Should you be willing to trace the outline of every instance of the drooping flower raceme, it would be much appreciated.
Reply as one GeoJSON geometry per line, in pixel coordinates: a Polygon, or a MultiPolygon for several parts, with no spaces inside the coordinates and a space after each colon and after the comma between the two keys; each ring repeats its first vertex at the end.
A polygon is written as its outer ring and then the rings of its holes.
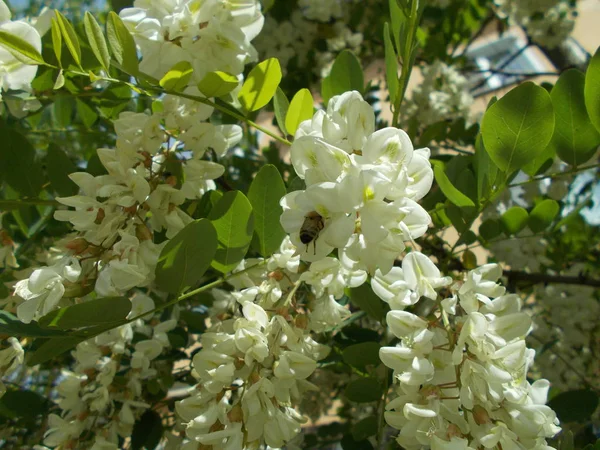
{"type": "Polygon", "coordinates": [[[301,124],[291,149],[291,160],[296,172],[306,183],[306,189],[288,194],[281,201],[284,210],[280,221],[305,261],[317,261],[325,257],[335,248],[340,249],[344,258],[372,274],[378,269],[384,274],[390,271],[394,261],[405,249],[404,241],[410,241],[424,234],[430,222],[429,214],[416,202],[429,191],[433,178],[428,149],[414,150],[410,140],[404,131],[390,127],[375,131],[375,118],[373,109],[356,91],[331,98],[327,111],[318,111],[313,118],[301,124]],[[300,242],[300,232],[308,215],[313,212],[317,213],[324,225],[318,236],[308,244],[300,242]]]}
{"type": "Polygon", "coordinates": [[[256,51],[249,41],[256,37],[262,28],[264,20],[261,11],[261,3],[257,0],[210,0],[199,2],[195,0],[176,1],[154,1],[135,0],[133,7],[121,10],[120,15],[132,33],[141,52],[142,58],[140,70],[160,80],[175,64],[185,61],[190,63],[194,71],[190,85],[196,85],[209,71],[223,71],[237,76],[243,71],[245,64],[256,60],[256,51]]]}
{"type": "Polygon", "coordinates": [[[409,449],[428,447],[435,449],[495,447],[520,449],[547,448],[545,439],[552,437],[560,431],[555,413],[545,404],[549,385],[547,380],[527,381],[527,373],[536,352],[527,348],[524,338],[530,332],[531,320],[522,310],[519,296],[505,293],[505,289],[496,283],[502,272],[498,265],[489,264],[470,271],[462,281],[445,290],[448,295],[440,301],[435,290],[448,285],[450,280],[440,281],[432,262],[425,263],[426,256],[412,252],[403,260],[403,282],[385,289],[373,289],[384,298],[406,298],[426,296],[438,301],[439,311],[436,318],[424,319],[403,309],[409,302],[389,302],[392,309],[386,316],[390,331],[401,341],[396,347],[382,347],[379,354],[383,363],[393,370],[397,396],[386,407],[385,420],[400,432],[396,440],[403,447],[409,449]],[[416,269],[415,260],[421,260],[421,268],[416,269]],[[412,279],[421,279],[415,285],[412,279]]]}

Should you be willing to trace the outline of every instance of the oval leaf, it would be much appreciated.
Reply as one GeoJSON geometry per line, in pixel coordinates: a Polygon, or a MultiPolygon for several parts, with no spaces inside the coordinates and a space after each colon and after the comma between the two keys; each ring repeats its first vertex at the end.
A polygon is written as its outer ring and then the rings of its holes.
{"type": "Polygon", "coordinates": [[[308,89],[304,88],[297,92],[290,103],[285,120],[285,128],[289,134],[294,135],[301,122],[312,118],[313,114],[313,97],[308,89]]]}
{"type": "Polygon", "coordinates": [[[109,46],[114,58],[124,71],[131,75],[136,75],[138,72],[138,60],[135,42],[131,34],[119,16],[111,10],[108,15],[107,26],[107,36],[109,46]]]}
{"type": "Polygon", "coordinates": [[[484,114],[481,130],[485,147],[494,163],[502,170],[509,173],[522,167],[543,152],[549,143],[554,129],[554,115],[550,96],[546,90],[530,82],[526,82],[512,90],[492,105],[484,114]]]}
{"type": "MultiPolygon", "coordinates": [[[[330,85],[330,90],[328,93],[331,97],[337,95],[350,91],[355,90],[362,93],[364,89],[364,77],[362,68],[360,62],[354,53],[349,50],[343,50],[336,58],[332,66],[331,72],[328,77],[330,85]]],[[[328,101],[330,97],[326,99],[328,101]]]]}
{"type": "Polygon", "coordinates": [[[274,110],[277,123],[284,136],[286,136],[289,134],[286,128],[285,123],[287,112],[289,108],[289,101],[287,97],[280,87],[278,87],[275,94],[274,99],[274,110]]]}
{"type": "Polygon", "coordinates": [[[380,345],[376,342],[364,342],[358,344],[347,346],[342,353],[342,358],[346,364],[362,369],[369,365],[377,366],[381,362],[379,358],[379,353],[380,345]]]}
{"type": "Polygon", "coordinates": [[[220,97],[226,95],[238,86],[239,83],[238,78],[225,72],[216,71],[207,73],[197,86],[201,93],[208,97],[220,97]]]}
{"type": "Polygon", "coordinates": [[[186,88],[192,75],[193,71],[192,64],[187,61],[180,61],[173,66],[163,77],[159,82],[160,86],[167,90],[174,91],[181,91],[186,88]]]}
{"type": "Polygon", "coordinates": [[[39,321],[40,326],[52,329],[68,330],[102,325],[115,324],[121,322],[125,322],[127,316],[131,310],[131,301],[125,297],[106,297],[96,299],[55,310],[44,316],[39,321]]]}
{"type": "Polygon", "coordinates": [[[173,294],[178,294],[198,283],[205,272],[209,268],[217,249],[217,233],[209,220],[201,219],[187,225],[168,242],[161,252],[156,269],[156,283],[160,289],[173,294]]]}
{"type": "Polygon", "coordinates": [[[376,378],[368,377],[370,378],[360,378],[352,381],[345,387],[344,395],[350,400],[357,403],[372,402],[377,401],[381,398],[383,391],[381,384],[376,378]]]}
{"type": "Polygon", "coordinates": [[[589,117],[596,129],[600,132],[600,47],[599,47],[589,63],[586,73],[585,80],[585,90],[584,88],[585,103],[589,117]]]}
{"type": "Polygon", "coordinates": [[[529,214],[528,225],[531,230],[536,233],[544,230],[550,226],[558,214],[560,208],[558,203],[551,199],[545,199],[536,205],[533,210],[529,214]]]}
{"type": "Polygon", "coordinates": [[[451,182],[446,174],[442,163],[436,161],[434,165],[434,173],[436,181],[444,194],[452,203],[459,207],[468,207],[466,206],[474,207],[475,205],[472,200],[455,187],[451,182]]]}
{"type": "Polygon", "coordinates": [[[212,266],[216,269],[223,273],[229,272],[236,267],[241,260],[245,257],[252,240],[254,226],[254,222],[252,208],[250,201],[240,191],[230,191],[225,193],[221,199],[215,205],[208,216],[208,218],[213,224],[218,236],[218,248],[212,266]]]}
{"type": "Polygon", "coordinates": [[[81,67],[81,52],[79,40],[72,25],[68,19],[57,10],[55,10],[56,20],[60,29],[64,42],[72,57],[77,66],[81,67]]]}
{"type": "Polygon", "coordinates": [[[562,74],[550,93],[556,117],[556,122],[551,144],[560,158],[571,165],[576,166],[586,162],[593,156],[600,142],[600,134],[591,122],[586,109],[584,95],[585,75],[577,69],[571,69],[562,74]]]}
{"type": "Polygon", "coordinates": [[[84,26],[87,37],[93,52],[104,70],[108,72],[110,65],[110,56],[104,35],[100,26],[92,14],[87,10],[84,17],[84,26]]]}
{"type": "Polygon", "coordinates": [[[65,152],[56,145],[51,143],[48,148],[48,153],[46,162],[48,175],[52,188],[61,196],[65,197],[69,196],[76,195],[79,189],[77,185],[70,179],[68,175],[78,170],[76,166],[68,157],[65,152]]]}
{"type": "Polygon", "coordinates": [[[282,74],[280,64],[277,58],[271,58],[260,63],[251,70],[240,91],[238,97],[244,109],[249,112],[257,110],[263,107],[272,99],[281,80],[282,74]]]}
{"type": "Polygon", "coordinates": [[[0,150],[0,172],[2,172],[3,178],[10,186],[24,196],[29,197],[36,197],[42,189],[44,179],[41,166],[35,159],[35,150],[25,137],[5,124],[0,119],[0,142],[2,142],[2,147],[0,150]]]}
{"type": "Polygon", "coordinates": [[[512,235],[517,233],[523,229],[527,224],[528,218],[528,214],[526,210],[521,207],[515,206],[510,208],[503,214],[501,218],[501,222],[505,231],[508,235],[512,235]]]}
{"type": "Polygon", "coordinates": [[[577,422],[589,420],[596,410],[599,403],[599,398],[597,393],[591,390],[583,389],[563,392],[555,396],[548,402],[548,406],[554,410],[561,422],[577,422]]]}
{"type": "Polygon", "coordinates": [[[0,44],[22,63],[32,65],[46,65],[41,54],[37,50],[37,49],[27,42],[19,37],[0,29],[0,44]]]}
{"type": "Polygon", "coordinates": [[[382,302],[378,296],[376,296],[369,284],[366,283],[358,287],[350,289],[350,299],[353,304],[357,306],[368,315],[375,320],[381,321],[385,315],[385,311],[382,302]]]}
{"type": "Polygon", "coordinates": [[[399,87],[398,68],[398,59],[390,35],[389,23],[386,22],[384,26],[384,45],[385,53],[386,75],[386,80],[390,98],[390,104],[394,104],[399,87]]]}
{"type": "Polygon", "coordinates": [[[251,203],[254,217],[254,229],[255,237],[253,240],[253,248],[262,256],[267,258],[277,251],[286,234],[280,223],[280,216],[282,212],[282,208],[279,203],[281,199],[286,193],[286,188],[280,173],[274,165],[265,165],[258,173],[252,182],[248,192],[248,199],[251,203]]]}
{"type": "Polygon", "coordinates": [[[61,59],[62,55],[62,36],[61,31],[56,18],[52,17],[51,20],[51,33],[53,48],[59,67],[62,67],[61,59]]]}

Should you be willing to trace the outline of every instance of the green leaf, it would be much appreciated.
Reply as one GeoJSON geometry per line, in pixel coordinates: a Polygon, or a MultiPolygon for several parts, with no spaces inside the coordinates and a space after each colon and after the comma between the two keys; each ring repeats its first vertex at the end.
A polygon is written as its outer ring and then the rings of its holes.
{"type": "Polygon", "coordinates": [[[369,365],[377,366],[380,364],[379,353],[380,346],[378,342],[364,342],[358,344],[347,346],[342,353],[342,357],[345,363],[357,368],[362,369],[369,365]]]}
{"type": "Polygon", "coordinates": [[[233,91],[239,84],[238,78],[226,72],[216,71],[207,73],[197,86],[201,93],[208,97],[221,97],[233,91]]]}
{"type": "Polygon", "coordinates": [[[477,196],[480,201],[487,199],[494,190],[498,179],[499,170],[490,157],[488,152],[483,144],[483,139],[480,133],[477,137],[475,143],[475,159],[474,163],[477,181],[477,196]]]}
{"type": "Polygon", "coordinates": [[[55,14],[57,23],[60,29],[65,44],[77,66],[81,67],[81,51],[80,47],[79,40],[72,25],[68,19],[57,10],[55,10],[55,14]]]}
{"type": "Polygon", "coordinates": [[[146,410],[134,425],[131,438],[131,444],[132,450],[139,450],[143,448],[150,450],[155,449],[159,444],[162,438],[163,432],[163,428],[161,416],[155,410],[146,410]]]}
{"type": "Polygon", "coordinates": [[[523,207],[513,206],[504,213],[501,218],[501,222],[505,232],[509,235],[515,234],[522,230],[527,225],[528,219],[528,213],[523,207]]]}
{"type": "Polygon", "coordinates": [[[591,122],[586,109],[584,95],[585,75],[577,69],[571,69],[562,73],[550,94],[556,117],[556,122],[551,144],[555,149],[558,156],[564,161],[574,166],[587,162],[595,153],[600,142],[600,134],[591,122]]]}
{"type": "Polygon", "coordinates": [[[389,4],[391,23],[391,28],[393,40],[395,44],[397,49],[400,49],[400,36],[404,25],[406,21],[406,15],[402,11],[397,2],[397,0],[389,0],[389,4]]]}
{"type": "Polygon", "coordinates": [[[108,72],[110,67],[110,56],[107,44],[104,35],[100,26],[92,14],[87,10],[84,17],[84,26],[87,37],[93,52],[96,57],[105,71],[108,72]]]}
{"type": "Polygon", "coordinates": [[[574,422],[583,422],[589,420],[596,410],[599,403],[599,398],[597,393],[591,390],[582,389],[580,390],[574,390],[560,393],[554,397],[548,402],[548,406],[555,411],[560,421],[565,423],[574,422]]]}
{"type": "Polygon", "coordinates": [[[53,90],[57,90],[61,89],[64,85],[65,83],[65,79],[64,74],[62,69],[58,71],[58,72],[55,83],[54,82],[53,90]]]}
{"type": "Polygon", "coordinates": [[[45,342],[32,353],[28,353],[26,357],[27,365],[34,366],[51,360],[75,347],[80,343],[89,338],[86,337],[69,336],[67,337],[60,337],[46,340],[45,342]]]}
{"type": "Polygon", "coordinates": [[[550,141],[554,128],[554,115],[550,96],[546,90],[530,82],[526,82],[512,90],[496,102],[485,112],[482,122],[481,130],[485,147],[494,163],[502,170],[509,173],[522,167],[543,152],[550,141]]]}
{"type": "Polygon", "coordinates": [[[351,381],[346,387],[344,393],[345,397],[354,402],[361,403],[378,401],[381,397],[383,392],[383,388],[377,378],[367,377],[369,378],[361,378],[351,381]]]}
{"type": "Polygon", "coordinates": [[[492,219],[487,219],[480,225],[479,229],[479,233],[483,239],[488,241],[500,235],[502,231],[501,225],[498,220],[492,219]]]}
{"type": "Polygon", "coordinates": [[[434,166],[434,173],[436,181],[444,194],[452,203],[459,207],[474,207],[475,205],[472,200],[456,188],[451,182],[445,172],[443,162],[433,160],[434,166]]]}
{"type": "Polygon", "coordinates": [[[74,163],[69,159],[65,152],[56,145],[50,142],[48,149],[47,164],[47,169],[48,177],[52,187],[59,195],[64,197],[69,196],[76,195],[78,191],[78,186],[67,176],[70,174],[78,170],[74,163]]]}
{"type": "Polygon", "coordinates": [[[17,337],[64,337],[65,333],[61,331],[49,330],[40,327],[37,322],[32,322],[28,324],[23,323],[15,316],[5,311],[0,311],[0,334],[4,334],[17,337]]]}
{"type": "Polygon", "coordinates": [[[351,432],[353,437],[355,441],[360,441],[364,440],[369,437],[377,434],[378,428],[378,421],[376,415],[371,415],[361,420],[353,425],[351,432]]]}
{"type": "Polygon", "coordinates": [[[136,75],[138,72],[138,60],[135,42],[131,34],[117,13],[111,11],[108,13],[107,26],[107,32],[108,44],[113,56],[119,65],[130,75],[136,75]]]}
{"type": "Polygon", "coordinates": [[[286,115],[289,108],[289,102],[284,92],[278,87],[275,94],[274,99],[274,110],[277,123],[284,136],[290,134],[287,130],[285,124],[286,115]]]}
{"type": "Polygon", "coordinates": [[[279,203],[281,199],[286,193],[286,188],[280,173],[274,165],[266,165],[262,167],[253,180],[248,192],[248,199],[252,207],[254,218],[254,228],[255,238],[253,241],[253,248],[262,256],[267,258],[277,251],[286,234],[281,225],[279,220],[282,212],[282,208],[279,203]]]}
{"type": "Polygon", "coordinates": [[[311,119],[313,115],[313,97],[308,89],[304,88],[297,92],[290,103],[285,120],[285,127],[289,134],[294,135],[301,122],[311,119]]]}
{"type": "Polygon", "coordinates": [[[249,112],[255,111],[263,107],[272,99],[281,80],[282,74],[280,64],[277,58],[270,58],[260,63],[251,70],[240,91],[238,97],[244,109],[249,112]]]}
{"type": "Polygon", "coordinates": [[[529,214],[528,225],[531,230],[535,233],[542,231],[549,227],[559,213],[560,207],[556,201],[551,199],[545,199],[536,205],[529,214]]]}
{"type": "Polygon", "coordinates": [[[86,128],[91,128],[94,124],[98,118],[98,115],[94,109],[82,100],[76,97],[76,106],[77,116],[79,117],[86,128]]]}
{"type": "Polygon", "coordinates": [[[40,326],[52,329],[56,328],[62,330],[66,330],[75,329],[120,323],[125,321],[127,316],[131,310],[131,301],[125,297],[104,297],[65,307],[55,310],[44,316],[39,321],[40,326]]]}
{"type": "Polygon", "coordinates": [[[10,420],[21,419],[28,421],[33,421],[39,416],[45,413],[49,407],[48,400],[39,394],[28,390],[8,390],[0,399],[0,415],[10,420]]]}
{"type": "Polygon", "coordinates": [[[333,96],[341,94],[350,91],[355,90],[361,93],[364,91],[364,76],[360,61],[350,50],[343,50],[336,58],[332,66],[330,75],[328,77],[331,89],[328,93],[329,97],[324,98],[325,103],[333,96]]]}
{"type": "Polygon", "coordinates": [[[59,67],[62,67],[61,59],[62,55],[62,36],[60,28],[56,18],[52,17],[51,20],[51,33],[53,49],[55,55],[58,63],[59,67]]]}
{"type": "Polygon", "coordinates": [[[159,82],[159,85],[165,89],[171,91],[183,91],[187,86],[193,73],[192,65],[187,61],[180,61],[173,66],[163,77],[159,82]]]}
{"type": "Polygon", "coordinates": [[[47,65],[42,56],[37,49],[26,41],[15,35],[6,31],[0,30],[0,45],[10,52],[16,59],[25,64],[32,65],[47,65]]]}
{"type": "Polygon", "coordinates": [[[23,196],[28,197],[36,197],[42,189],[44,179],[41,165],[35,161],[35,150],[26,138],[15,130],[12,129],[0,120],[0,142],[2,142],[2,147],[0,147],[0,171],[2,172],[4,181],[23,196]]]}
{"type": "Polygon", "coordinates": [[[217,234],[214,227],[209,220],[201,219],[187,225],[168,242],[161,252],[156,269],[156,283],[160,289],[173,294],[178,294],[196,285],[209,267],[217,250],[217,234]]]}
{"type": "Polygon", "coordinates": [[[330,78],[326,77],[322,79],[321,84],[321,96],[325,105],[327,104],[330,98],[334,96],[332,89],[332,82],[330,78]]]}
{"type": "Polygon", "coordinates": [[[600,47],[599,47],[589,63],[586,73],[585,80],[585,86],[584,91],[585,103],[589,117],[596,129],[596,130],[600,132],[600,47]]]}
{"type": "Polygon", "coordinates": [[[198,334],[203,333],[206,329],[206,323],[207,315],[202,313],[186,310],[180,311],[180,319],[186,323],[189,332],[198,334]]]}
{"type": "Polygon", "coordinates": [[[384,43],[385,53],[386,75],[386,80],[390,98],[390,103],[395,105],[395,100],[399,89],[398,68],[398,60],[390,35],[389,24],[386,22],[384,26],[384,43]]]}
{"type": "Polygon", "coordinates": [[[250,202],[243,193],[236,191],[230,191],[225,193],[216,205],[212,209],[208,217],[214,226],[218,237],[218,248],[212,266],[217,270],[223,273],[228,272],[235,268],[238,264],[246,255],[252,239],[254,227],[254,221],[252,207],[250,202]]]}
{"type": "Polygon", "coordinates": [[[385,312],[382,302],[379,297],[375,295],[369,284],[366,283],[358,287],[350,289],[350,295],[349,295],[351,302],[365,312],[372,318],[379,321],[383,319],[385,312]]]}

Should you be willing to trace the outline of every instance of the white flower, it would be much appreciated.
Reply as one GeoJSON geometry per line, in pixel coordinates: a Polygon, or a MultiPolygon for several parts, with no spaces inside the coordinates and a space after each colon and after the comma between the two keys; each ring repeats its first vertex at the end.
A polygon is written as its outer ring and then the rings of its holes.
{"type": "MultiPolygon", "coordinates": [[[[0,88],[3,90],[20,90],[31,91],[31,83],[37,72],[37,65],[31,65],[21,62],[28,59],[17,53],[13,53],[3,46],[0,46],[0,88]]],[[[22,20],[16,21],[11,21],[11,14],[9,9],[3,0],[0,0],[0,30],[15,36],[23,40],[29,44],[39,52],[41,52],[41,39],[40,34],[34,27],[22,20]]]]}

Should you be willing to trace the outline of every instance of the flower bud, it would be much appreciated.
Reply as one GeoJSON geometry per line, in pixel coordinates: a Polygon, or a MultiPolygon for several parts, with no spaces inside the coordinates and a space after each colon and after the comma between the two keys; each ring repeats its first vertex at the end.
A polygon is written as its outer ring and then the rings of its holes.
{"type": "Polygon", "coordinates": [[[483,407],[479,405],[475,405],[472,410],[472,412],[473,418],[476,424],[481,425],[488,423],[490,423],[490,418],[488,412],[483,407]]]}

